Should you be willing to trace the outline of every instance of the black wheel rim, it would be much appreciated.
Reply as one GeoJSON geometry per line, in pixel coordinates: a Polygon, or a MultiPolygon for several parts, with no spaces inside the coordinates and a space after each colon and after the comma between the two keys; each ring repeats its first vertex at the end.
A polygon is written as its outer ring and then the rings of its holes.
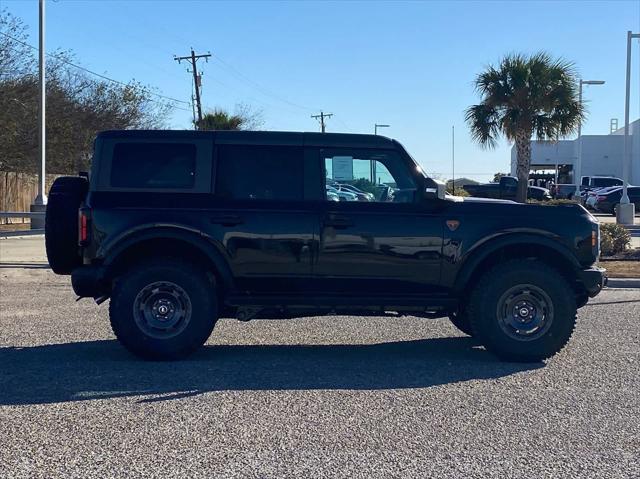
{"type": "Polygon", "coordinates": [[[500,297],[497,306],[497,316],[500,327],[510,338],[520,341],[531,341],[539,338],[547,333],[554,319],[554,313],[552,301],[548,294],[536,285],[524,284],[511,287],[500,297]]]}
{"type": "Polygon", "coordinates": [[[134,318],[137,325],[146,335],[158,339],[167,339],[177,336],[186,328],[190,321],[192,313],[191,301],[187,293],[179,286],[173,283],[164,281],[158,281],[148,285],[139,292],[134,301],[133,310],[134,318]]]}

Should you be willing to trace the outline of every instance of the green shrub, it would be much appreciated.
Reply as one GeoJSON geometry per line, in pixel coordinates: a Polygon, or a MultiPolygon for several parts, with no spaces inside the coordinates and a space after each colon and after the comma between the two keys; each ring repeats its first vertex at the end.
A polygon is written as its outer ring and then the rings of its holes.
{"type": "Polygon", "coordinates": [[[541,201],[533,199],[528,199],[528,203],[542,205],[548,205],[553,206],[557,205],[580,204],[577,200],[563,199],[559,199],[543,200],[541,201]]]}
{"type": "Polygon", "coordinates": [[[450,186],[447,186],[446,191],[447,193],[455,196],[466,197],[470,196],[468,192],[461,187],[455,187],[455,188],[452,193],[450,186]]]}
{"type": "Polygon", "coordinates": [[[601,234],[601,251],[602,255],[607,256],[615,255],[624,251],[630,247],[631,239],[630,233],[621,225],[610,223],[605,224],[601,224],[600,228],[601,234]]]}

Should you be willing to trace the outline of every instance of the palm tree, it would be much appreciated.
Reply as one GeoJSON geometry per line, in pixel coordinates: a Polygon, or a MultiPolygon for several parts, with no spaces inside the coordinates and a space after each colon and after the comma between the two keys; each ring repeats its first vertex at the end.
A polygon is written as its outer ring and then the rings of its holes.
{"type": "Polygon", "coordinates": [[[579,102],[577,85],[578,79],[573,64],[560,59],[553,59],[547,53],[541,52],[528,57],[524,55],[514,54],[505,56],[498,67],[490,66],[475,78],[475,90],[482,96],[481,103],[470,107],[466,111],[465,119],[470,127],[472,138],[486,148],[494,148],[500,135],[515,143],[517,152],[517,175],[518,181],[517,201],[526,202],[531,153],[531,139],[556,141],[573,133],[585,116],[583,105],[579,102]]]}
{"type": "Polygon", "coordinates": [[[197,128],[199,130],[239,130],[243,128],[244,118],[235,114],[231,114],[221,109],[216,109],[205,114],[202,118],[202,120],[196,122],[197,128]]]}
{"type": "Polygon", "coordinates": [[[233,114],[221,108],[217,108],[206,113],[201,120],[196,122],[197,129],[202,130],[251,130],[260,129],[263,123],[262,111],[254,109],[248,105],[240,103],[235,106],[235,110],[233,114]]]}

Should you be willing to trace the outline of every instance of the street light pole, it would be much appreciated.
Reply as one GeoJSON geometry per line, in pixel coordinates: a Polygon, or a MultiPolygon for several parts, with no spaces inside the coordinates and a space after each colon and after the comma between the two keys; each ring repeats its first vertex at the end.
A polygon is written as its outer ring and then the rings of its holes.
{"type": "MultiPolygon", "coordinates": [[[[578,200],[580,197],[581,176],[582,162],[582,140],[581,135],[582,121],[580,118],[578,125],[578,152],[575,165],[574,166],[574,180],[576,184],[576,188],[574,196],[578,200]]],[[[582,107],[583,99],[582,101],[583,93],[583,85],[601,85],[605,84],[605,81],[599,80],[584,80],[580,79],[579,84],[579,103],[582,107]]]]}
{"type": "Polygon", "coordinates": [[[386,128],[391,126],[387,124],[377,124],[376,122],[374,129],[374,134],[377,135],[377,132],[378,128],[386,128]]]}
{"type": "MultiPolygon", "coordinates": [[[[38,154],[40,162],[40,166],[38,176],[38,192],[33,204],[30,208],[32,212],[44,212],[47,201],[45,190],[46,172],[46,134],[45,127],[46,123],[45,119],[46,115],[45,105],[46,101],[45,74],[45,0],[39,0],[39,93],[38,124],[38,154]]],[[[31,218],[31,229],[39,229],[44,227],[44,220],[40,218],[31,218]]]]}
{"type": "Polygon", "coordinates": [[[630,202],[627,191],[629,180],[632,157],[631,159],[629,144],[629,115],[630,93],[631,67],[631,50],[633,38],[640,38],[640,33],[634,35],[631,31],[627,31],[626,85],[625,106],[624,145],[623,146],[623,194],[616,214],[617,223],[622,224],[634,224],[635,204],[630,202]]]}
{"type": "Polygon", "coordinates": [[[40,160],[39,181],[38,195],[35,200],[35,204],[43,205],[46,204],[45,182],[45,170],[46,158],[45,149],[46,139],[45,124],[46,112],[45,108],[46,98],[45,78],[46,74],[45,69],[45,0],[40,0],[39,3],[39,109],[38,113],[39,131],[39,146],[38,151],[40,160]]]}
{"type": "MultiPolygon", "coordinates": [[[[375,160],[371,160],[370,163],[370,172],[373,184],[377,184],[377,177],[376,164],[375,160]]],[[[387,124],[377,124],[377,122],[374,126],[374,135],[377,135],[378,128],[387,128],[391,126],[387,124]]]]}
{"type": "Polygon", "coordinates": [[[452,183],[451,194],[455,196],[455,127],[456,126],[452,125],[452,183]]]}

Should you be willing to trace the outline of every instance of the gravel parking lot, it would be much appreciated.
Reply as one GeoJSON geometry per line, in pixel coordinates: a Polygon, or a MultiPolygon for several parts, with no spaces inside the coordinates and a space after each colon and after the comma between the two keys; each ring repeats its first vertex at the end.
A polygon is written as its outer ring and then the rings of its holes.
{"type": "Polygon", "coordinates": [[[143,362],[131,356],[114,340],[108,325],[107,304],[97,307],[89,299],[75,303],[67,278],[54,276],[39,260],[18,265],[6,257],[0,264],[0,477],[497,477],[640,477],[640,290],[607,290],[581,311],[577,330],[568,348],[546,364],[521,365],[499,362],[442,319],[348,317],[248,322],[221,320],[205,348],[187,361],[175,363],[143,362]]]}

